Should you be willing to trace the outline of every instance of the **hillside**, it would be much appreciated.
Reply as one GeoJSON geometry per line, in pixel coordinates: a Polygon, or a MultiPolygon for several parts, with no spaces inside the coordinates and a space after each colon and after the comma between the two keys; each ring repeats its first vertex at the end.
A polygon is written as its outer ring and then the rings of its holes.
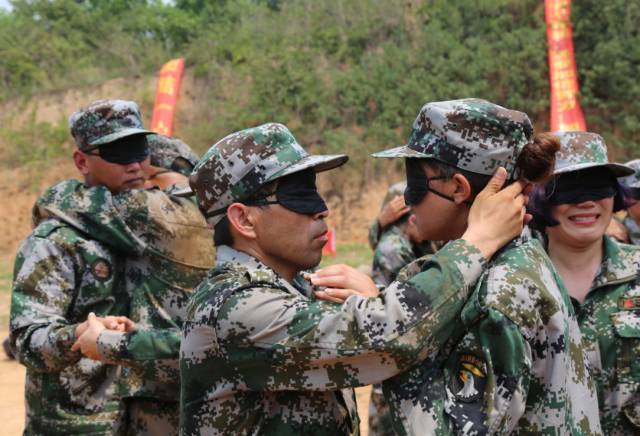
{"type": "MultiPolygon", "coordinates": [[[[205,3],[199,0],[106,2],[62,0],[14,0],[12,12],[0,12],[0,155],[0,201],[7,205],[0,224],[0,248],[3,258],[12,256],[17,242],[29,229],[29,209],[38,192],[54,180],[76,174],[67,160],[72,150],[66,120],[71,111],[97,98],[114,97],[137,100],[148,123],[153,103],[157,70],[164,61],[177,56],[186,57],[187,71],[179,99],[175,133],[201,153],[227,133],[272,120],[287,124],[301,142],[319,153],[347,152],[352,160],[345,168],[321,179],[320,184],[331,205],[340,240],[364,241],[366,226],[375,214],[387,183],[403,176],[399,163],[370,159],[368,153],[405,142],[417,110],[425,101],[475,96],[528,112],[539,131],[548,129],[548,80],[543,3],[537,0],[323,0],[218,0],[205,3]]],[[[604,7],[596,0],[573,2],[572,18],[582,104],[589,129],[604,135],[616,159],[635,158],[640,138],[640,84],[636,79],[640,64],[640,2],[612,0],[604,7]]]]}
{"type": "MultiPolygon", "coordinates": [[[[149,124],[152,102],[148,96],[154,93],[157,80],[152,77],[134,80],[114,79],[95,87],[85,87],[56,92],[50,92],[28,100],[13,100],[0,104],[1,124],[5,130],[13,129],[11,135],[0,137],[0,199],[4,212],[0,217],[0,270],[8,270],[20,240],[28,234],[31,228],[30,214],[31,208],[37,197],[46,187],[62,179],[79,177],[70,157],[75,146],[67,131],[66,121],[71,113],[81,106],[96,99],[109,97],[134,99],[142,104],[144,122],[149,124]],[[22,126],[35,126],[34,132],[26,130],[22,126]],[[17,142],[12,142],[12,137],[17,138],[17,142]]],[[[339,242],[366,242],[366,228],[376,214],[388,184],[401,178],[402,174],[389,162],[389,171],[363,185],[361,176],[355,179],[356,170],[339,171],[319,177],[319,185],[331,208],[330,225],[337,228],[339,242]]],[[[176,122],[174,135],[181,138],[198,115],[192,109],[197,106],[196,97],[201,91],[203,82],[194,79],[192,73],[188,71],[185,76],[178,104],[179,115],[176,122]]],[[[200,154],[209,147],[210,143],[190,143],[200,154]]],[[[219,138],[211,138],[211,144],[219,138]]]]}

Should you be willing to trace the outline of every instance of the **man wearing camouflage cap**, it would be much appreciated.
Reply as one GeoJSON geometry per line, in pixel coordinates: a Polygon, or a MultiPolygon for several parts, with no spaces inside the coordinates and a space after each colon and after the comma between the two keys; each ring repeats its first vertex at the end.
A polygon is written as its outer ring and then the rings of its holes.
{"type": "MultiPolygon", "coordinates": [[[[74,225],[100,242],[122,254],[123,274],[123,286],[130,300],[128,310],[117,315],[127,315],[135,325],[129,323],[125,325],[126,331],[106,330],[99,319],[90,318],[88,330],[78,339],[76,346],[87,356],[107,363],[122,364],[122,376],[118,379],[119,393],[126,407],[126,430],[128,434],[169,435],[178,433],[178,409],[179,387],[178,358],[182,322],[187,302],[193,290],[213,265],[212,233],[193,201],[173,196],[160,189],[135,190],[114,194],[102,186],[86,186],[75,180],[69,180],[57,184],[48,190],[38,202],[34,211],[40,220],[52,217],[74,225]]],[[[168,139],[163,141],[150,141],[150,160],[159,166],[164,165],[171,172],[172,162],[185,156],[185,161],[195,154],[182,142],[179,150],[173,147],[174,142],[168,139]]],[[[162,186],[171,192],[174,186],[162,186]]]]}
{"type": "MultiPolygon", "coordinates": [[[[518,433],[601,434],[594,387],[585,368],[585,358],[581,348],[581,334],[569,299],[542,247],[525,227],[522,233],[503,248],[492,258],[456,321],[451,324],[450,343],[410,370],[384,382],[383,389],[394,413],[396,431],[401,434],[501,434],[518,433]]],[[[477,98],[429,103],[423,107],[414,123],[411,137],[407,145],[379,153],[373,156],[405,158],[407,177],[406,203],[410,205],[425,239],[454,239],[467,230],[470,203],[498,166],[506,168],[509,180],[540,181],[552,172],[555,153],[559,147],[557,139],[551,135],[532,136],[533,129],[527,115],[477,98]]],[[[398,279],[403,280],[415,273],[416,262],[399,273],[398,279]]]]}
{"type": "MultiPolygon", "coordinates": [[[[89,324],[85,321],[91,312],[102,316],[126,313],[128,299],[121,285],[122,264],[116,251],[69,223],[53,218],[39,223],[19,248],[15,262],[10,327],[11,340],[19,361],[27,367],[25,392],[27,408],[25,430],[27,434],[112,434],[121,428],[121,405],[114,390],[119,368],[85,358],[71,347],[89,324]]],[[[71,116],[70,128],[78,148],[72,156],[87,185],[102,185],[115,193],[143,187],[144,179],[141,164],[148,159],[148,148],[145,137],[149,132],[142,128],[138,107],[133,102],[113,100],[96,102],[71,116]]]]}
{"type": "Polygon", "coordinates": [[[184,188],[188,183],[187,179],[199,159],[190,147],[180,139],[168,137],[160,134],[149,135],[147,139],[149,144],[150,152],[150,160],[149,165],[144,169],[148,179],[144,186],[148,188],[158,185],[161,189],[170,190],[172,185],[176,185],[176,191],[181,187],[184,188]]]}
{"type": "Polygon", "coordinates": [[[638,434],[640,430],[640,318],[638,311],[640,291],[638,272],[640,265],[640,247],[620,243],[604,233],[613,214],[625,207],[628,190],[620,187],[620,177],[634,177],[634,168],[608,161],[606,143],[599,134],[588,132],[556,132],[562,144],[555,167],[553,179],[532,194],[531,209],[534,213],[534,222],[545,234],[546,249],[570,295],[583,337],[582,342],[591,376],[596,386],[602,430],[605,435],[623,435],[638,434]]]}
{"type": "MultiPolygon", "coordinates": [[[[181,390],[181,433],[186,434],[355,434],[359,433],[353,387],[381,381],[409,367],[447,341],[449,324],[493,251],[522,229],[523,201],[520,186],[495,194],[501,186],[500,175],[493,180],[490,188],[480,194],[472,213],[470,231],[441,250],[438,255],[424,260],[421,272],[408,281],[389,285],[384,299],[353,296],[340,306],[313,297],[330,297],[331,289],[315,292],[299,273],[317,266],[326,237],[328,211],[315,186],[315,173],[341,166],[348,157],[308,155],[284,125],[271,123],[231,134],[212,146],[195,168],[189,180],[200,207],[214,229],[214,237],[217,248],[216,267],[198,288],[189,306],[180,352],[181,390]]],[[[367,275],[359,275],[350,285],[365,289],[366,296],[377,296],[377,288],[367,275]]]]}

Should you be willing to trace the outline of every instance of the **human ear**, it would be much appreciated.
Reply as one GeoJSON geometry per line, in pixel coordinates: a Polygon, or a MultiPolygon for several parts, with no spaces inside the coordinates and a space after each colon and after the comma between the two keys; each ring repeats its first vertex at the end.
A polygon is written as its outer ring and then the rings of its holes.
{"type": "Polygon", "coordinates": [[[90,172],[88,166],[87,157],[84,153],[79,150],[75,150],[73,154],[73,159],[76,167],[80,172],[83,176],[87,176],[90,172]]]}
{"type": "Polygon", "coordinates": [[[452,196],[456,204],[462,204],[471,200],[472,190],[468,179],[461,174],[457,172],[451,179],[455,185],[455,190],[452,196]]]}
{"type": "Polygon", "coordinates": [[[232,232],[246,239],[255,240],[256,236],[255,222],[256,218],[252,208],[241,203],[232,203],[227,209],[227,217],[229,221],[232,232]]]}

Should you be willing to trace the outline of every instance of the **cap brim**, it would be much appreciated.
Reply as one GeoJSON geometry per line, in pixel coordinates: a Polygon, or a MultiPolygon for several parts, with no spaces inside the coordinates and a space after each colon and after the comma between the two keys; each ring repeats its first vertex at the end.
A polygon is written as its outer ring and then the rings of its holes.
{"type": "Polygon", "coordinates": [[[427,158],[432,157],[426,154],[421,153],[410,148],[406,145],[405,145],[385,150],[371,154],[372,157],[379,158],[427,158]]]}
{"type": "Polygon", "coordinates": [[[271,181],[306,169],[313,168],[316,173],[327,171],[339,167],[346,163],[349,159],[347,155],[342,154],[340,155],[309,155],[298,162],[272,175],[267,181],[271,181]]]}
{"type": "Polygon", "coordinates": [[[555,171],[554,170],[554,175],[558,175],[582,170],[590,168],[602,167],[606,167],[612,172],[615,177],[622,177],[630,175],[635,172],[632,168],[622,164],[612,163],[603,164],[599,163],[584,163],[580,164],[570,165],[555,171]]]}
{"type": "Polygon", "coordinates": [[[90,143],[91,146],[104,144],[112,142],[129,136],[145,134],[155,134],[155,132],[143,129],[137,128],[126,128],[100,138],[90,143]]]}

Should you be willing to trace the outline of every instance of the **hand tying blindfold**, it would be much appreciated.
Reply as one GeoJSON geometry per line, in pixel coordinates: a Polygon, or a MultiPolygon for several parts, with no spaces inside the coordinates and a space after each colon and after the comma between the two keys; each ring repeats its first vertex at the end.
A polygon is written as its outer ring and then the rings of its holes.
{"type": "Polygon", "coordinates": [[[133,135],[105,144],[94,146],[81,151],[93,156],[98,156],[107,162],[124,165],[143,161],[149,157],[149,146],[145,135],[133,135]],[[97,149],[97,153],[89,153],[92,151],[97,149]]]}

